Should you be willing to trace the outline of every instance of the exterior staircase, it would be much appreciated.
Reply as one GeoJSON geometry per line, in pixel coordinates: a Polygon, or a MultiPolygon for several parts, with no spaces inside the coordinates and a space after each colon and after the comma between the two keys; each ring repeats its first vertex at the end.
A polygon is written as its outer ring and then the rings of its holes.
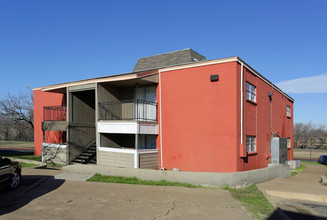
{"type": "Polygon", "coordinates": [[[96,145],[95,140],[89,147],[73,160],[72,163],[76,163],[87,164],[91,163],[92,164],[96,164],[96,145]]]}

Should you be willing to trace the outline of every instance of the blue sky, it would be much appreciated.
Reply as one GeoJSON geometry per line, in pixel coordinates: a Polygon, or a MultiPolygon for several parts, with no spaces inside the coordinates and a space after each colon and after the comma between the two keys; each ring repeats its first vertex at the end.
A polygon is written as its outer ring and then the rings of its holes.
{"type": "Polygon", "coordinates": [[[294,122],[312,122],[318,124],[327,124],[327,12],[327,1],[322,0],[310,1],[243,0],[227,1],[168,1],[153,0],[149,1],[51,0],[0,0],[0,98],[9,93],[16,93],[28,87],[33,88],[53,84],[127,72],[131,72],[138,58],[186,48],[191,48],[210,59],[238,56],[271,81],[277,85],[295,99],[294,122]]]}

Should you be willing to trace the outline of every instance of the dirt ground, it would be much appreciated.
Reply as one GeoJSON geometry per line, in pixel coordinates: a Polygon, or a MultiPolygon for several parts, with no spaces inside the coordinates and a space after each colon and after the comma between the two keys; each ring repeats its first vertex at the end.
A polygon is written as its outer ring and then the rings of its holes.
{"type": "Polygon", "coordinates": [[[34,142],[22,141],[6,141],[0,140],[0,148],[34,148],[34,142]]]}
{"type": "Polygon", "coordinates": [[[294,149],[293,154],[294,158],[309,159],[317,160],[320,155],[327,155],[327,150],[321,150],[299,149],[294,149]],[[311,153],[311,157],[310,155],[311,153]]]}

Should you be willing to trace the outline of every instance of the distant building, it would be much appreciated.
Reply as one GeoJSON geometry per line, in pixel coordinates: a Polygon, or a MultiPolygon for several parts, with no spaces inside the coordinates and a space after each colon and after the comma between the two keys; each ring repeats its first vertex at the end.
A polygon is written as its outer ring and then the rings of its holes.
{"type": "Polygon", "coordinates": [[[109,166],[154,169],[178,169],[182,171],[221,172],[235,172],[267,167],[270,162],[270,141],[273,136],[288,138],[287,147],[287,159],[293,159],[293,99],[238,57],[210,60],[190,49],[186,49],[139,59],[133,71],[129,73],[53,85],[34,89],[35,133],[35,154],[43,156],[45,160],[69,164],[74,163],[92,163],[103,166],[109,166]]]}

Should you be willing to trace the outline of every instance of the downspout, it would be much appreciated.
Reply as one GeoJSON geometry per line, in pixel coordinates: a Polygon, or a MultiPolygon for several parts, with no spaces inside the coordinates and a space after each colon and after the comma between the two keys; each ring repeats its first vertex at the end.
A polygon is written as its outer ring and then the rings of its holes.
{"type": "Polygon", "coordinates": [[[243,97],[244,93],[243,95],[243,71],[244,66],[243,68],[243,63],[241,63],[241,143],[243,146],[243,116],[244,118],[243,111],[243,103],[244,105],[243,101],[244,103],[243,97]]]}
{"type": "Polygon", "coordinates": [[[162,100],[161,95],[161,72],[159,69],[159,116],[160,114],[159,120],[160,120],[159,124],[160,140],[160,153],[161,165],[161,169],[165,169],[163,165],[163,153],[162,136],[163,136],[162,129],[162,103],[161,98],[162,100]]]}
{"type": "MultiPolygon", "coordinates": [[[[273,86],[272,84],[272,89],[270,93],[268,93],[268,95],[270,100],[271,106],[271,113],[270,111],[271,117],[271,126],[270,131],[271,129],[270,145],[270,151],[268,155],[266,155],[267,160],[271,159],[271,142],[274,135],[273,132],[273,111],[272,113],[273,107],[272,109],[273,105],[272,103],[273,91],[273,86]]],[[[268,163],[270,162],[268,161],[267,161],[268,163]]]]}
{"type": "Polygon", "coordinates": [[[272,103],[273,87],[272,85],[271,97],[270,95],[271,109],[271,134],[273,137],[273,119],[272,106],[273,106],[272,103]]]}
{"type": "MultiPolygon", "coordinates": [[[[244,152],[243,139],[243,116],[244,118],[243,111],[244,98],[243,95],[244,95],[243,92],[243,85],[244,71],[243,73],[244,65],[242,61],[241,63],[241,134],[241,138],[240,142],[242,147],[243,152],[244,152]]],[[[243,162],[242,164],[243,168],[243,172],[244,170],[244,160],[242,160],[243,162]]]]}

